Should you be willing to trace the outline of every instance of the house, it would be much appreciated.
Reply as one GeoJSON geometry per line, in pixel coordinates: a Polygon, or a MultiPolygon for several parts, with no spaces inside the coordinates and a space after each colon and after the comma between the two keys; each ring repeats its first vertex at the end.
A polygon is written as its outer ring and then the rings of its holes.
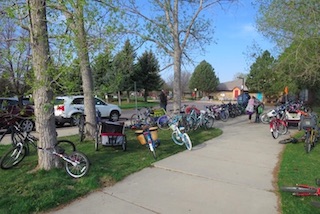
{"type": "Polygon", "coordinates": [[[216,89],[216,92],[213,93],[214,99],[221,100],[236,100],[237,98],[241,93],[241,91],[242,87],[244,92],[248,92],[248,88],[245,86],[244,81],[243,79],[237,79],[235,80],[222,83],[219,84],[216,89]],[[244,88],[243,86],[244,83],[244,88]]]}

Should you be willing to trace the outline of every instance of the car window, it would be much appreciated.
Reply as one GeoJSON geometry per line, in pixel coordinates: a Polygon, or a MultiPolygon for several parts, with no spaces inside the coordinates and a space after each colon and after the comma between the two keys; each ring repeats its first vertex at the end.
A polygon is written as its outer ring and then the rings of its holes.
{"type": "Polygon", "coordinates": [[[82,98],[75,98],[72,103],[72,104],[77,105],[83,105],[84,103],[84,99],[82,98]]]}
{"type": "Polygon", "coordinates": [[[59,105],[64,104],[64,99],[55,99],[55,105],[59,105]]]}
{"type": "Polygon", "coordinates": [[[95,98],[95,105],[106,105],[102,100],[95,98]]]}

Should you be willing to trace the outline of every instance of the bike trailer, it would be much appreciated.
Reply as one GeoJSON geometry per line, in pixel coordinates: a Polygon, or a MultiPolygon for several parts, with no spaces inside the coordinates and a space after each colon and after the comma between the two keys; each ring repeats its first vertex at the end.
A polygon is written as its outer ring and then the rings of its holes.
{"type": "Polygon", "coordinates": [[[103,146],[122,146],[122,148],[125,152],[126,148],[126,136],[124,132],[125,129],[124,124],[123,122],[118,122],[104,121],[103,123],[102,121],[101,134],[101,142],[103,146]]]}

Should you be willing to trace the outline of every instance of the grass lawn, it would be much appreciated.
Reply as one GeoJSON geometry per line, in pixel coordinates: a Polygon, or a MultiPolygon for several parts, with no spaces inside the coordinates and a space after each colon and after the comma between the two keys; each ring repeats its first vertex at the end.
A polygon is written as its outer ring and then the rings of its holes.
{"type": "MultiPolygon", "coordinates": [[[[319,168],[320,164],[320,146],[316,145],[308,155],[306,152],[304,146],[304,142],[301,141],[295,144],[287,144],[281,156],[282,160],[280,166],[278,177],[278,186],[294,186],[297,184],[306,184],[312,186],[316,186],[315,179],[320,177],[320,172],[319,168]]],[[[294,214],[316,213],[320,213],[320,208],[313,207],[310,203],[311,201],[315,201],[320,202],[320,197],[314,196],[302,197],[298,197],[291,195],[291,193],[284,192],[280,192],[281,200],[281,208],[283,214],[289,214],[296,213],[294,214]]],[[[305,133],[301,131],[294,137],[300,138],[305,133]]],[[[318,109],[316,112],[320,115],[318,109]]]]}
{"type": "MultiPolygon", "coordinates": [[[[26,157],[18,166],[8,170],[0,170],[0,213],[10,213],[14,214],[29,213],[34,213],[48,210],[67,203],[77,198],[107,186],[110,186],[123,179],[127,176],[146,167],[150,167],[155,161],[147,147],[139,144],[133,130],[126,131],[128,145],[127,151],[123,152],[121,148],[111,147],[100,148],[100,151],[95,151],[93,142],[87,141],[80,143],[76,143],[77,150],[86,154],[91,162],[89,173],[80,179],[74,179],[69,176],[64,169],[56,169],[49,171],[34,171],[37,164],[37,154],[34,148],[30,149],[30,155],[26,157]]],[[[187,149],[183,146],[179,146],[173,143],[171,139],[171,131],[167,131],[159,130],[158,134],[161,144],[156,151],[159,160],[170,156],[187,149]]],[[[222,134],[221,129],[214,129],[206,130],[200,129],[189,134],[193,144],[195,146],[222,134]]],[[[10,145],[0,145],[0,157],[9,149],[10,145]]],[[[74,142],[78,142],[78,136],[62,137],[61,139],[68,139],[74,142]]]]}

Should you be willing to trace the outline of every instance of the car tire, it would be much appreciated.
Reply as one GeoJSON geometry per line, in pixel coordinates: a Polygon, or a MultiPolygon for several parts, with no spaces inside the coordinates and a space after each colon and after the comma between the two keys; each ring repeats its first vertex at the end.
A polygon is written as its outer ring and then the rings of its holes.
{"type": "Polygon", "coordinates": [[[35,125],[33,121],[29,119],[25,119],[21,121],[20,120],[20,125],[21,129],[27,132],[30,132],[34,130],[35,125]]]}
{"type": "Polygon", "coordinates": [[[111,121],[118,121],[119,119],[119,112],[117,111],[113,111],[111,112],[109,117],[111,121]]]}
{"type": "Polygon", "coordinates": [[[81,114],[80,113],[76,113],[71,116],[70,125],[73,126],[78,126],[79,122],[80,122],[80,118],[81,114]]]}

